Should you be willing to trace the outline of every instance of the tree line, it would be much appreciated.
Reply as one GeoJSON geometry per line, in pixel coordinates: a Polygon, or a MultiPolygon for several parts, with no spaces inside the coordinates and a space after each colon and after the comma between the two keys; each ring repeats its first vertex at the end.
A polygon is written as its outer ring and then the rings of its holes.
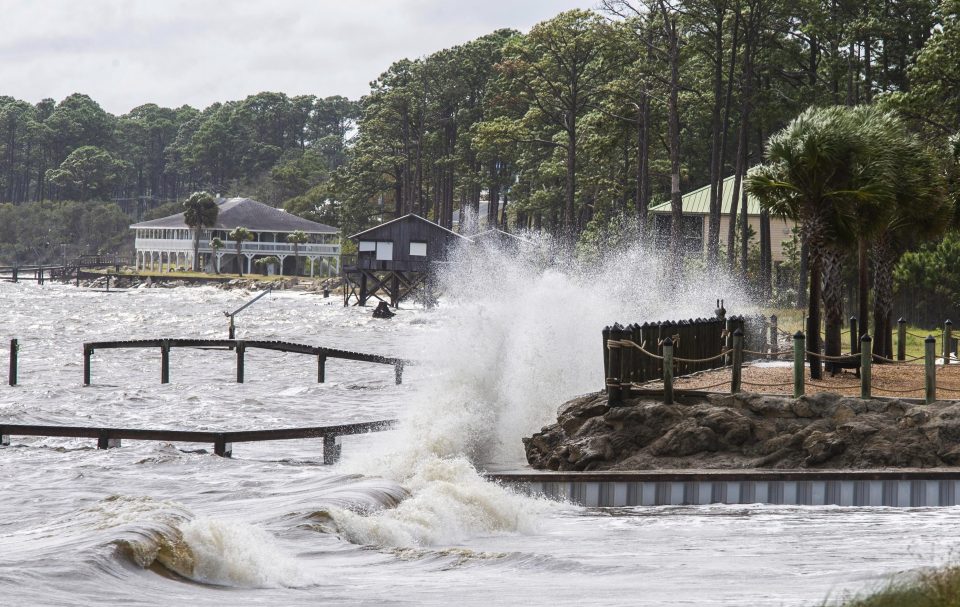
{"type": "MultiPolygon", "coordinates": [[[[420,58],[398,60],[371,83],[370,91],[359,100],[264,93],[200,110],[146,105],[115,118],[83,94],[35,105],[0,97],[0,198],[17,204],[39,200],[147,197],[180,201],[196,190],[253,197],[352,233],[383,219],[415,212],[448,227],[487,204],[488,225],[548,230],[571,239],[602,240],[629,221],[647,225],[652,204],[670,201],[671,257],[681,258],[681,193],[709,184],[707,262],[746,273],[765,295],[772,289],[769,214],[762,215],[758,244],[746,220],[746,175],[751,166],[762,163],[766,141],[809,106],[872,105],[895,111],[944,167],[951,161],[946,138],[960,130],[960,1],[946,0],[604,0],[596,11],[565,11],[523,33],[504,29],[420,58]],[[725,186],[732,188],[732,205],[721,209],[725,186]],[[722,215],[730,217],[728,233],[720,234],[722,215]]],[[[798,255],[803,266],[810,255],[805,240],[798,255]]]]}

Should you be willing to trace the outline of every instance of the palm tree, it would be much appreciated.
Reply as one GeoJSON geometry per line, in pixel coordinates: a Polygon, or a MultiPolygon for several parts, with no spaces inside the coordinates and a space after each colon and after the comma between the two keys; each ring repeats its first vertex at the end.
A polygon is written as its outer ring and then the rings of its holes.
{"type": "Polygon", "coordinates": [[[203,228],[209,228],[215,226],[219,212],[219,208],[212,195],[204,191],[192,193],[184,203],[185,210],[184,215],[184,222],[193,229],[193,271],[199,271],[199,247],[200,235],[203,228]]]}
{"type": "MultiPolygon", "coordinates": [[[[868,156],[865,138],[860,135],[857,116],[850,107],[809,108],[768,140],[766,152],[767,163],[751,170],[747,180],[747,189],[773,214],[798,220],[809,247],[809,287],[807,327],[808,349],[813,352],[819,352],[820,303],[823,302],[826,334],[825,354],[839,356],[841,349],[841,333],[843,320],[841,263],[843,258],[844,216],[851,201],[870,193],[869,187],[864,191],[858,171],[864,170],[857,161],[868,156]]],[[[821,378],[820,358],[810,355],[811,377],[821,378]]]]}
{"type": "Polygon", "coordinates": [[[244,227],[238,226],[231,231],[228,235],[229,238],[235,242],[239,277],[243,276],[241,253],[242,245],[243,241],[251,240],[255,237],[252,232],[244,227]]]}
{"type": "MultiPolygon", "coordinates": [[[[214,251],[215,259],[218,251],[224,247],[224,242],[218,237],[214,237],[210,242],[210,247],[214,251]]],[[[215,273],[218,274],[220,273],[219,263],[216,260],[214,263],[215,273]]]]}
{"type": "Polygon", "coordinates": [[[287,241],[293,244],[295,259],[295,275],[298,275],[300,266],[299,261],[299,245],[308,242],[308,236],[303,230],[298,230],[287,235],[287,241]]]}
{"type": "Polygon", "coordinates": [[[947,195],[944,176],[938,169],[937,159],[916,137],[910,134],[901,126],[899,142],[890,145],[898,160],[894,182],[894,201],[884,219],[884,224],[873,243],[872,250],[874,266],[874,353],[892,358],[892,332],[893,269],[902,253],[922,240],[932,239],[943,234],[955,219],[954,205],[947,195]]]}

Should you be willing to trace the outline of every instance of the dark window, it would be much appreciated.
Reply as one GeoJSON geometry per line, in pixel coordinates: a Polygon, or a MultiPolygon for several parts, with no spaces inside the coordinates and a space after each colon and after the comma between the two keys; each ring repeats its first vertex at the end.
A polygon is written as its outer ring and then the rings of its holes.
{"type": "MultiPolygon", "coordinates": [[[[703,251],[704,232],[703,234],[704,218],[699,215],[687,215],[682,217],[682,228],[683,248],[686,253],[700,255],[703,251]]],[[[654,235],[656,246],[665,249],[669,249],[672,220],[672,216],[665,214],[655,214],[654,219],[654,235]]]]}

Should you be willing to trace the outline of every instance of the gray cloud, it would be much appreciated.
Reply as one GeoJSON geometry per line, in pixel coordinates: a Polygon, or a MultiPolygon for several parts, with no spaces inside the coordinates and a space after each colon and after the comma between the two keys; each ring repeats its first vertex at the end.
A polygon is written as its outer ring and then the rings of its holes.
{"type": "Polygon", "coordinates": [[[376,77],[398,58],[422,56],[506,26],[522,30],[565,9],[594,6],[597,0],[485,0],[479,3],[436,0],[369,0],[363,3],[343,0],[234,0],[229,2],[213,0],[174,1],[158,0],[47,0],[23,2],[1,0],[6,32],[0,40],[1,93],[35,102],[48,96],[58,100],[74,92],[87,93],[111,112],[124,113],[143,103],[152,102],[169,106],[188,104],[198,107],[267,90],[298,94],[362,96],[376,77]]]}

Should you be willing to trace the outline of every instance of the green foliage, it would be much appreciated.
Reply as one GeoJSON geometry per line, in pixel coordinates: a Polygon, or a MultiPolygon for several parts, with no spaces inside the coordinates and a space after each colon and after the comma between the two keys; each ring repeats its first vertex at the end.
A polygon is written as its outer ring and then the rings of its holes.
{"type": "Polygon", "coordinates": [[[960,307],[960,274],[956,271],[960,266],[960,233],[951,230],[939,242],[927,244],[914,251],[905,253],[900,259],[894,272],[895,284],[898,290],[907,290],[915,295],[918,301],[932,301],[937,299],[944,300],[949,307],[960,307]]]}
{"type": "Polygon", "coordinates": [[[127,164],[116,159],[107,151],[94,146],[83,146],[72,151],[57,169],[47,170],[46,179],[54,185],[58,186],[64,197],[85,201],[95,198],[103,198],[108,196],[112,187],[127,164]]]}
{"type": "Polygon", "coordinates": [[[129,219],[116,204],[108,203],[84,203],[73,201],[51,202],[47,201],[15,205],[8,203],[0,204],[0,263],[60,263],[64,254],[70,259],[79,254],[107,253],[125,249],[129,250],[133,236],[129,229],[129,219]]]}

